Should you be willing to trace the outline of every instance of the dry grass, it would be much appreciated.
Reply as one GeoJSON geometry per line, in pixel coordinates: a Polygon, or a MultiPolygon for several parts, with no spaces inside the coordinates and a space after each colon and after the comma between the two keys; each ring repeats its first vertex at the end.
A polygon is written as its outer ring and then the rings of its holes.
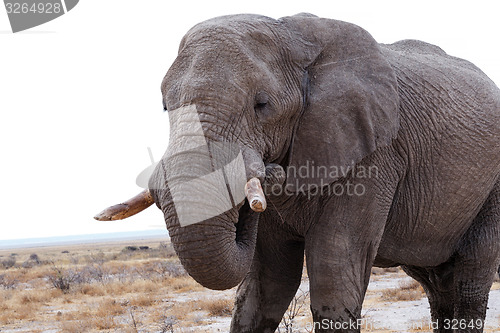
{"type": "Polygon", "coordinates": [[[210,316],[221,317],[227,316],[231,316],[233,308],[234,303],[235,302],[231,299],[220,298],[222,299],[208,300],[204,300],[198,303],[199,308],[208,312],[210,316]]]}
{"type": "MultiPolygon", "coordinates": [[[[222,292],[207,291],[186,274],[168,243],[148,243],[149,250],[126,250],[125,245],[139,246],[143,244],[113,244],[36,249],[36,257],[33,250],[17,250],[16,254],[0,250],[0,262],[11,261],[5,265],[0,265],[0,328],[7,330],[29,327],[30,332],[43,332],[49,330],[71,333],[82,332],[184,332],[198,329],[193,326],[208,325],[221,318],[229,318],[233,310],[235,289],[222,292]],[[54,276],[67,277],[69,285],[67,290],[58,289],[49,279],[54,276]]],[[[373,307],[383,306],[380,302],[416,300],[426,296],[417,281],[405,280],[396,288],[369,294],[364,304],[373,307]]],[[[309,298],[298,295],[296,304],[287,311],[288,325],[293,324],[293,331],[303,331],[304,323],[313,321],[309,310],[309,298]]],[[[400,268],[374,269],[372,278],[403,277],[400,268]]],[[[500,287],[500,283],[496,281],[493,289],[500,287]]],[[[308,279],[304,270],[303,281],[308,279]]],[[[284,321],[280,329],[287,328],[284,321]]],[[[422,331],[416,328],[411,332],[422,331]]]]}
{"type": "Polygon", "coordinates": [[[183,277],[178,277],[170,279],[169,280],[169,286],[178,293],[184,293],[192,291],[201,291],[205,289],[194,280],[190,278],[186,278],[185,276],[183,277]]]}
{"type": "Polygon", "coordinates": [[[224,298],[213,301],[188,300],[184,303],[176,300],[185,294],[206,293],[206,289],[202,287],[189,277],[173,254],[173,250],[169,244],[157,242],[149,245],[147,249],[139,249],[139,245],[131,244],[137,248],[132,250],[121,244],[100,246],[41,249],[36,253],[20,250],[16,254],[0,251],[0,269],[0,328],[18,327],[24,323],[37,322],[32,327],[43,325],[48,329],[54,329],[63,332],[86,332],[115,331],[119,332],[158,331],[160,323],[165,324],[165,318],[181,327],[180,318],[193,319],[192,313],[202,313],[204,317],[231,315],[232,301],[224,298]]]}
{"type": "Polygon", "coordinates": [[[398,288],[393,288],[387,289],[382,291],[382,299],[386,301],[409,301],[418,300],[426,296],[425,292],[421,286],[417,281],[413,280],[407,280],[400,282],[398,288]]]}

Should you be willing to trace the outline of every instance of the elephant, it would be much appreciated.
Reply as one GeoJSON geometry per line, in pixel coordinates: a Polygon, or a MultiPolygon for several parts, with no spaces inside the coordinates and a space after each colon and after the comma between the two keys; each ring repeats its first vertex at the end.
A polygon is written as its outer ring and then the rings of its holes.
{"type": "Polygon", "coordinates": [[[195,25],[181,40],[177,57],[161,82],[162,101],[170,120],[169,147],[149,178],[148,189],[132,200],[97,215],[101,220],[127,217],[154,203],[162,212],[175,250],[184,268],[198,282],[209,289],[222,290],[238,286],[230,332],[275,332],[300,284],[305,260],[309,280],[311,308],[315,332],[361,332],[361,309],[373,267],[400,267],[422,285],[428,297],[435,332],[483,332],[489,292],[500,263],[500,90],[481,70],[468,61],[451,56],[437,46],[413,39],[380,45],[367,31],[353,24],[303,13],[278,19],[248,14],[217,17],[195,25]],[[222,179],[222,189],[209,180],[198,180],[211,173],[222,179]],[[263,198],[250,200],[249,193],[261,194],[263,198]]]}

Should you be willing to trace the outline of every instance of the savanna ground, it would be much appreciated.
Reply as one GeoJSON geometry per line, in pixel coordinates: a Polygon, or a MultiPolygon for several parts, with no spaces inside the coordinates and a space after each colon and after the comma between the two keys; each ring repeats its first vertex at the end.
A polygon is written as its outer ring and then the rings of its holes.
{"type": "MultiPolygon", "coordinates": [[[[149,332],[228,332],[236,288],[222,292],[211,291],[199,285],[187,275],[177,258],[169,242],[144,241],[7,250],[0,250],[0,332],[149,332]]],[[[364,303],[363,316],[366,322],[362,332],[431,332],[428,302],[420,285],[407,276],[398,268],[384,269],[374,268],[369,289],[364,303]]],[[[303,281],[277,332],[312,332],[312,320],[309,310],[309,302],[307,274],[304,269],[303,281]]],[[[491,294],[485,332],[496,332],[500,322],[500,282],[495,282],[491,294]]]]}

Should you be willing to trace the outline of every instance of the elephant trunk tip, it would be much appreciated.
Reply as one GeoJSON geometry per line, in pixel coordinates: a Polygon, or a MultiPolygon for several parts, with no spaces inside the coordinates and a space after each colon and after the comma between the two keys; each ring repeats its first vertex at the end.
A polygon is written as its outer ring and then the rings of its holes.
{"type": "Polygon", "coordinates": [[[94,217],[95,220],[102,221],[108,221],[121,220],[127,218],[136,214],[144,210],[150,206],[154,203],[154,201],[150,192],[148,188],[137,195],[126,201],[122,203],[109,207],[105,209],[94,217]]]}

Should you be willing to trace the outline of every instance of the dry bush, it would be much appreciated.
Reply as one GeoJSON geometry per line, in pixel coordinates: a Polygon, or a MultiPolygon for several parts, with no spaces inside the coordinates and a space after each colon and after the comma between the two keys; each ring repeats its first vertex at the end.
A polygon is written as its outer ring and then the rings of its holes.
{"type": "Polygon", "coordinates": [[[159,284],[154,281],[150,280],[142,279],[138,279],[128,284],[124,284],[124,287],[127,293],[150,293],[158,290],[160,286],[159,284]]]}
{"type": "Polygon", "coordinates": [[[0,313],[5,311],[9,308],[7,304],[7,303],[12,297],[13,293],[9,291],[6,291],[0,290],[0,313]]]}
{"type": "Polygon", "coordinates": [[[127,294],[136,292],[137,288],[135,284],[135,281],[130,283],[123,283],[118,281],[114,281],[114,282],[109,283],[104,286],[104,289],[107,295],[117,296],[120,295],[125,295],[127,294]]]}
{"type": "Polygon", "coordinates": [[[288,333],[296,332],[295,328],[296,324],[296,317],[298,317],[306,307],[305,305],[308,303],[309,295],[308,291],[305,292],[299,289],[298,291],[292,300],[287,310],[283,316],[282,320],[278,328],[277,327],[277,332],[279,333],[283,332],[288,333]]]}
{"type": "Polygon", "coordinates": [[[108,276],[109,275],[110,279],[114,279],[124,283],[133,281],[136,277],[136,272],[138,263],[132,261],[132,262],[113,261],[111,262],[107,262],[105,265],[108,276]]]}
{"type": "Polygon", "coordinates": [[[13,298],[14,301],[21,305],[33,304],[37,304],[42,305],[53,300],[53,299],[58,297],[63,293],[59,290],[55,289],[47,289],[45,290],[33,290],[17,291],[13,298]]]}
{"type": "Polygon", "coordinates": [[[178,323],[177,319],[173,316],[162,316],[160,323],[160,327],[159,328],[161,333],[173,333],[174,331],[174,326],[178,323]]]}
{"type": "Polygon", "coordinates": [[[387,301],[409,301],[418,300],[426,296],[424,290],[418,282],[414,280],[404,281],[400,282],[398,288],[394,288],[386,289],[382,291],[382,298],[387,301]]]}
{"type": "Polygon", "coordinates": [[[146,294],[157,293],[159,289],[163,288],[163,285],[151,280],[138,279],[129,283],[125,283],[114,280],[105,284],[95,283],[87,283],[81,284],[74,288],[75,293],[92,297],[104,296],[109,295],[114,297],[132,294],[146,294]]]}
{"type": "MultiPolygon", "coordinates": [[[[121,252],[117,254],[115,254],[115,259],[118,260],[136,260],[152,258],[151,257],[150,249],[143,246],[139,246],[131,245],[123,248],[121,252]]],[[[157,255],[153,255],[154,258],[157,255]]]]}
{"type": "Polygon", "coordinates": [[[15,278],[10,275],[5,274],[1,274],[3,275],[0,275],[0,287],[1,287],[8,290],[15,289],[19,282],[19,280],[15,278]]]}
{"type": "Polygon", "coordinates": [[[4,291],[0,293],[0,324],[10,324],[17,320],[32,320],[36,318],[40,309],[48,303],[59,297],[62,293],[61,291],[53,289],[47,289],[37,290],[33,289],[29,290],[4,291]]]}
{"type": "Polygon", "coordinates": [[[63,314],[59,316],[60,323],[60,327],[63,332],[84,332],[91,331],[92,329],[105,330],[114,329],[118,326],[115,320],[115,316],[119,316],[127,310],[111,298],[106,298],[96,305],[93,305],[93,308],[85,307],[81,308],[77,311],[63,314]]]}
{"type": "Polygon", "coordinates": [[[10,318],[8,319],[25,320],[31,320],[35,317],[36,309],[34,305],[32,304],[26,304],[19,306],[12,308],[11,307],[10,318]]]}
{"type": "Polygon", "coordinates": [[[110,298],[105,298],[107,299],[102,300],[100,304],[98,306],[96,310],[96,316],[100,317],[104,317],[110,315],[115,316],[123,314],[126,311],[124,307],[115,300],[110,298]]]}
{"type": "Polygon", "coordinates": [[[94,282],[101,283],[105,283],[109,281],[110,277],[107,271],[103,265],[93,264],[88,264],[80,269],[79,273],[81,282],[90,283],[94,282]]]}
{"type": "Polygon", "coordinates": [[[164,260],[157,261],[152,261],[146,262],[140,267],[138,267],[136,271],[142,278],[153,279],[157,278],[162,279],[173,277],[186,276],[188,275],[185,270],[179,262],[175,262],[164,260]]]}
{"type": "Polygon", "coordinates": [[[151,306],[155,303],[155,299],[152,295],[148,294],[140,294],[133,296],[130,300],[130,305],[140,307],[147,307],[151,306]]]}
{"type": "Polygon", "coordinates": [[[193,279],[189,276],[182,276],[180,277],[173,278],[166,280],[166,282],[169,288],[179,293],[195,291],[201,291],[205,289],[193,279]]]}
{"type": "Polygon", "coordinates": [[[91,327],[96,328],[94,329],[105,330],[112,329],[116,327],[116,324],[113,316],[109,316],[99,317],[93,317],[90,319],[91,327]]]}
{"type": "Polygon", "coordinates": [[[13,294],[13,292],[9,291],[0,291],[0,324],[4,324],[2,325],[8,324],[14,321],[14,320],[11,316],[11,312],[12,310],[10,305],[13,294]]]}
{"type": "Polygon", "coordinates": [[[79,293],[85,295],[95,297],[109,295],[114,297],[128,294],[132,293],[147,292],[151,292],[157,290],[158,286],[154,282],[145,280],[139,280],[129,283],[125,283],[118,281],[111,281],[105,284],[95,283],[85,283],[80,285],[76,288],[74,290],[79,293]]]}
{"type": "Polygon", "coordinates": [[[5,325],[6,324],[11,324],[18,320],[30,320],[34,319],[36,313],[37,307],[36,305],[31,303],[23,304],[19,303],[17,299],[12,298],[8,301],[3,303],[1,307],[2,311],[0,313],[0,323],[5,325]]]}
{"type": "Polygon", "coordinates": [[[73,284],[77,282],[81,279],[81,275],[77,271],[70,269],[65,269],[61,268],[54,265],[53,267],[52,274],[49,274],[47,277],[51,284],[56,288],[64,292],[64,293],[68,293],[73,284]]]}
{"type": "Polygon", "coordinates": [[[92,323],[90,321],[84,320],[65,320],[60,322],[60,326],[59,327],[63,333],[79,333],[86,332],[90,331],[92,327],[92,323]]]}
{"type": "Polygon", "coordinates": [[[100,251],[96,253],[91,253],[83,257],[84,261],[88,264],[92,264],[101,265],[110,260],[110,258],[107,258],[105,254],[101,251],[100,251]]]}
{"type": "Polygon", "coordinates": [[[106,295],[106,292],[105,287],[101,286],[103,285],[87,284],[81,284],[76,291],[84,295],[96,297],[94,296],[102,296],[106,295]]]}
{"type": "Polygon", "coordinates": [[[382,269],[384,270],[384,271],[388,273],[396,273],[400,271],[401,269],[398,267],[387,267],[382,269]]]}
{"type": "Polygon", "coordinates": [[[36,253],[32,253],[29,257],[28,261],[29,260],[33,262],[38,265],[39,264],[43,263],[42,262],[39,257],[36,253]]]}
{"type": "Polygon", "coordinates": [[[201,300],[196,302],[200,310],[206,311],[212,316],[222,317],[225,316],[232,316],[233,305],[234,305],[232,300],[223,298],[224,299],[206,300],[201,300]]]}
{"type": "Polygon", "coordinates": [[[8,269],[14,267],[16,263],[16,258],[13,256],[11,256],[5,259],[0,262],[4,269],[8,269]]]}
{"type": "Polygon", "coordinates": [[[197,310],[198,310],[198,301],[189,301],[187,302],[175,302],[169,309],[166,314],[167,314],[178,320],[182,321],[186,319],[188,315],[192,313],[197,310]]]}
{"type": "Polygon", "coordinates": [[[31,268],[21,268],[8,272],[10,276],[17,279],[21,283],[30,284],[37,280],[41,280],[45,281],[48,275],[52,274],[53,270],[51,267],[44,264],[40,264],[31,268]]]}
{"type": "Polygon", "coordinates": [[[217,317],[229,317],[232,315],[233,305],[233,301],[230,299],[222,298],[220,299],[212,300],[208,299],[198,300],[194,300],[183,302],[177,302],[168,307],[168,309],[151,313],[155,318],[156,322],[161,321],[162,332],[170,332],[175,324],[182,321],[185,325],[186,322],[194,323],[203,321],[207,319],[207,315],[217,317]]]}

